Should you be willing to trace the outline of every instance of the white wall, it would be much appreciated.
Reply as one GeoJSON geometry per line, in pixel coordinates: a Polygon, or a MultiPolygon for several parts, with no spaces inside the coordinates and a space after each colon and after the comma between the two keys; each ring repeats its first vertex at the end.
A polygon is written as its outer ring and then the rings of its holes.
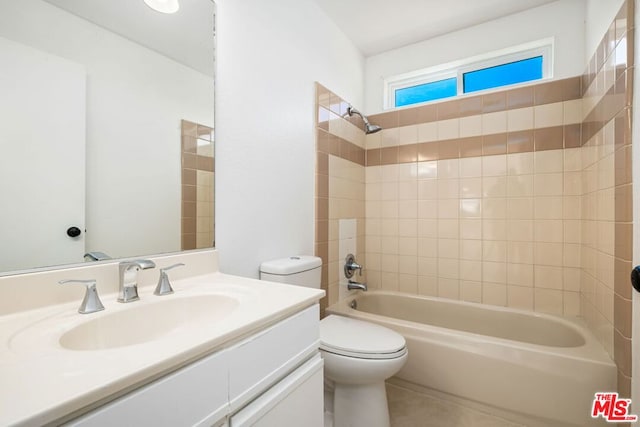
{"type": "Polygon", "coordinates": [[[87,236],[87,250],[99,250],[114,256],[126,256],[180,250],[180,119],[187,119],[209,125],[213,125],[213,79],[103,29],[40,0],[22,0],[18,2],[4,1],[0,3],[0,36],[16,41],[84,65],[87,72],[87,236]]]}
{"type": "Polygon", "coordinates": [[[617,13],[625,0],[586,0],[585,5],[585,66],[595,51],[600,41],[614,19],[617,13]]]}
{"type": "Polygon", "coordinates": [[[217,16],[216,131],[216,245],[220,250],[221,271],[257,278],[259,265],[262,261],[294,254],[314,254],[314,200],[315,148],[314,125],[314,81],[318,81],[356,106],[362,106],[362,82],[364,60],[353,45],[311,0],[219,0],[217,16]]]}
{"type": "Polygon", "coordinates": [[[564,78],[579,75],[584,71],[584,0],[560,0],[543,6],[404,47],[367,58],[365,77],[365,110],[368,115],[383,111],[383,79],[388,77],[458,60],[477,55],[549,37],[555,37],[555,49],[554,78],[564,78]]]}

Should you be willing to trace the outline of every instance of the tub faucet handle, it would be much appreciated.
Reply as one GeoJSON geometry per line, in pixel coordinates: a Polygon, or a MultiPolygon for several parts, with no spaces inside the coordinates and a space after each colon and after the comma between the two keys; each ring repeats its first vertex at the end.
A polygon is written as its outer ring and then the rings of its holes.
{"type": "Polygon", "coordinates": [[[362,274],[362,266],[356,262],[354,254],[348,254],[345,260],[344,271],[346,278],[350,279],[354,274],[355,270],[358,270],[360,277],[362,274]]]}
{"type": "Polygon", "coordinates": [[[88,314],[104,310],[104,307],[98,295],[96,285],[96,280],[91,279],[89,280],[63,280],[59,281],[59,284],[76,283],[84,284],[86,286],[86,290],[84,298],[78,310],[79,314],[88,314]]]}
{"type": "Polygon", "coordinates": [[[154,292],[154,295],[160,296],[170,294],[174,292],[172,288],[166,271],[181,266],[186,265],[182,263],[178,263],[173,265],[166,267],[160,269],[160,275],[159,280],[154,292]]]}

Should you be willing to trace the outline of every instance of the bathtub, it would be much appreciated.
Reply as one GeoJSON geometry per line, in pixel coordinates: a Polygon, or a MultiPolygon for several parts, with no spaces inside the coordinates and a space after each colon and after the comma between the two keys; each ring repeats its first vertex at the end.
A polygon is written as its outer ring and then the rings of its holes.
{"type": "Polygon", "coordinates": [[[437,298],[382,291],[371,291],[350,297],[328,307],[327,313],[348,316],[376,323],[397,331],[405,337],[409,353],[408,362],[395,377],[402,381],[452,397],[491,407],[520,419],[538,420],[537,424],[562,425],[602,425],[601,420],[592,420],[590,414],[595,391],[616,391],[616,366],[592,334],[577,320],[525,311],[437,298]]]}

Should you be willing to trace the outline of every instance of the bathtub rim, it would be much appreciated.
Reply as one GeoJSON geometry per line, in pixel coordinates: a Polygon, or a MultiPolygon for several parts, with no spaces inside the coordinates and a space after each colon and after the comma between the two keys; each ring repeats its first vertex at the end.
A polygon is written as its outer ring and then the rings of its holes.
{"type": "Polygon", "coordinates": [[[383,325],[390,324],[402,329],[412,331],[417,334],[424,329],[441,337],[454,336],[477,343],[487,342],[491,344],[527,350],[545,354],[552,353],[567,357],[588,361],[610,366],[616,366],[612,359],[582,319],[578,317],[561,316],[507,307],[497,306],[424,295],[417,295],[385,290],[373,290],[366,293],[382,296],[386,295],[466,306],[487,310],[519,314],[559,322],[580,334],[584,340],[584,345],[573,347],[554,347],[491,336],[399,319],[353,309],[348,305],[354,300],[366,295],[361,291],[357,291],[345,298],[326,308],[326,314],[336,314],[368,321],[383,325]]]}

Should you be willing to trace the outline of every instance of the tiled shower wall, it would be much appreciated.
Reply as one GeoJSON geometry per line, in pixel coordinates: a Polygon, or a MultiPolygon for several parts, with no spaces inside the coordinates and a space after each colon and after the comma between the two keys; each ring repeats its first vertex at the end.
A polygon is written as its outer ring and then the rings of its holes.
{"type": "Polygon", "coordinates": [[[184,250],[211,247],[215,246],[214,203],[214,176],[215,172],[213,128],[188,121],[182,119],[181,128],[181,158],[182,164],[181,173],[182,179],[181,224],[181,249],[184,250]]]}
{"type": "Polygon", "coordinates": [[[631,109],[633,89],[634,14],[633,1],[628,0],[621,9],[590,60],[588,68],[583,76],[583,90],[584,114],[581,156],[582,160],[581,183],[581,236],[582,240],[581,269],[581,299],[582,315],[607,350],[614,358],[618,367],[618,389],[621,394],[630,397],[631,357],[631,290],[629,279],[632,257],[632,190],[631,167],[631,109]]]}
{"type": "MultiPolygon", "coordinates": [[[[337,302],[339,294],[338,286],[341,279],[344,260],[339,259],[340,219],[356,219],[356,258],[359,263],[366,265],[364,246],[365,238],[365,151],[364,147],[365,139],[361,120],[348,117],[347,108],[349,104],[317,83],[316,87],[317,137],[316,197],[316,255],[323,259],[322,287],[328,294],[321,302],[322,312],[327,305],[337,302]]],[[[366,276],[353,278],[364,282],[366,276]]]]}
{"type": "Polygon", "coordinates": [[[380,133],[362,136],[362,122],[345,119],[347,103],[318,84],[317,252],[329,266],[322,280],[330,304],[338,299],[337,286],[341,264],[337,257],[337,218],[358,218],[358,258],[364,264],[369,287],[449,298],[564,315],[581,315],[617,364],[619,393],[630,395],[631,333],[631,309],[628,276],[631,266],[631,105],[633,50],[633,1],[624,4],[582,76],[409,108],[398,109],[369,117],[370,121],[383,127],[380,133]]]}
{"type": "Polygon", "coordinates": [[[580,313],[580,133],[582,117],[581,78],[569,79],[385,113],[370,117],[373,123],[382,124],[384,131],[367,137],[366,251],[369,283],[372,287],[559,314],[576,315],[580,313]]]}

